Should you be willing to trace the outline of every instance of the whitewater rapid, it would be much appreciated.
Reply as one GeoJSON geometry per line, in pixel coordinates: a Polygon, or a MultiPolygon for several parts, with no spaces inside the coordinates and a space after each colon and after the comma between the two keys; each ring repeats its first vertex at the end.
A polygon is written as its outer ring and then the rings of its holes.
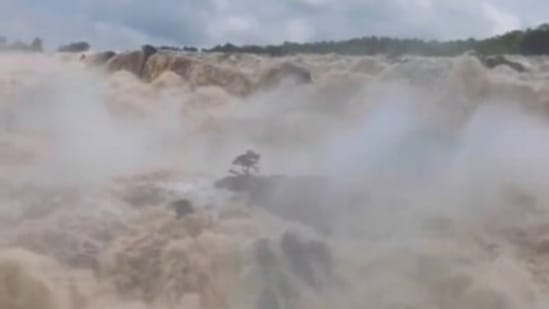
{"type": "Polygon", "coordinates": [[[150,81],[124,70],[108,70],[66,55],[0,54],[0,309],[112,309],[228,308],[251,309],[365,308],[478,309],[545,308],[549,301],[549,81],[547,77],[549,58],[512,58],[529,69],[521,74],[504,65],[488,70],[472,55],[450,58],[404,57],[395,61],[384,57],[304,56],[270,58],[251,55],[189,54],[167,63],[159,56],[149,68],[150,81]],[[267,194],[264,203],[252,203],[247,195],[214,188],[213,183],[228,173],[233,158],[250,148],[262,154],[262,175],[319,176],[327,181],[321,184],[287,185],[267,194]],[[191,200],[195,212],[178,220],[168,204],[181,199],[191,200]],[[299,68],[300,79],[285,78],[290,64],[299,68]]]}

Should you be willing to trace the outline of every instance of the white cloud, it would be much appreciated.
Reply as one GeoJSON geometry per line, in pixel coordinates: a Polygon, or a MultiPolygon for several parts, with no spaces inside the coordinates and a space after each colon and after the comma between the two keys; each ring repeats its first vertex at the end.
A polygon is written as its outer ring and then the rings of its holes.
{"type": "Polygon", "coordinates": [[[538,0],[417,0],[267,0],[259,2],[255,0],[157,0],[0,0],[0,28],[7,37],[28,40],[38,34],[53,46],[73,40],[87,39],[100,48],[138,45],[147,43],[209,46],[226,42],[243,43],[277,43],[285,41],[333,40],[368,35],[378,35],[414,37],[430,39],[447,39],[486,36],[507,31],[522,26],[532,26],[536,23],[549,19],[549,2],[538,0]]]}
{"type": "Polygon", "coordinates": [[[498,8],[493,5],[489,3],[483,2],[482,7],[483,11],[489,21],[490,20],[493,24],[491,35],[498,34],[518,29],[522,27],[520,20],[515,16],[498,8]]]}
{"type": "Polygon", "coordinates": [[[299,3],[301,3],[309,6],[318,7],[326,5],[330,3],[330,0],[294,0],[297,1],[299,3]]]}
{"type": "Polygon", "coordinates": [[[285,29],[285,36],[289,41],[298,42],[308,41],[312,39],[314,32],[312,28],[306,21],[298,19],[293,19],[295,20],[290,20],[286,22],[285,29]]]}

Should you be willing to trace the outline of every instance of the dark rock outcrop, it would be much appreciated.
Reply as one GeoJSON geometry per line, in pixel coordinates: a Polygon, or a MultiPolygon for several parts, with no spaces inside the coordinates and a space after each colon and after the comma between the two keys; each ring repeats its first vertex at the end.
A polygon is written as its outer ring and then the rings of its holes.
{"type": "Polygon", "coordinates": [[[154,47],[150,45],[145,45],[141,47],[145,58],[145,62],[151,56],[158,52],[158,50],[154,47]]]}
{"type": "Polygon", "coordinates": [[[293,304],[297,303],[302,296],[300,289],[295,287],[306,285],[315,290],[320,291],[328,286],[334,280],[333,261],[333,256],[327,245],[321,241],[306,238],[294,231],[286,231],[278,241],[266,238],[258,240],[255,244],[255,257],[263,278],[261,291],[258,298],[256,308],[260,309],[273,308],[294,308],[293,304]]]}
{"type": "Polygon", "coordinates": [[[255,252],[257,264],[259,265],[263,278],[261,291],[258,296],[256,307],[258,309],[269,309],[292,308],[294,307],[288,304],[294,303],[299,300],[300,295],[293,282],[291,276],[285,272],[284,261],[279,252],[280,248],[277,247],[276,242],[270,239],[261,239],[255,243],[255,252]]]}
{"type": "Polygon", "coordinates": [[[488,68],[492,69],[496,67],[501,65],[505,65],[520,73],[527,72],[527,68],[523,65],[517,62],[509,60],[509,59],[504,56],[500,55],[496,56],[494,56],[480,57],[480,61],[488,68]]]}
{"type": "Polygon", "coordinates": [[[325,278],[329,278],[333,273],[333,262],[332,257],[325,243],[313,240],[306,240],[302,238],[295,232],[287,231],[282,237],[280,241],[280,247],[287,258],[294,273],[307,284],[313,288],[321,289],[325,278]]]}
{"type": "Polygon", "coordinates": [[[191,202],[185,199],[181,199],[183,200],[178,200],[170,204],[170,208],[174,210],[176,215],[176,219],[180,219],[184,217],[193,213],[194,213],[194,209],[191,202]]]}

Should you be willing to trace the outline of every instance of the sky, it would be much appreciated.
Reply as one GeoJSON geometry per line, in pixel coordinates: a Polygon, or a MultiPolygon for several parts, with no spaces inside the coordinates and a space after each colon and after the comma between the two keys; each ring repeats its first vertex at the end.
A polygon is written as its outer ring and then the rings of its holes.
{"type": "Polygon", "coordinates": [[[207,47],[228,42],[239,44],[257,44],[329,40],[337,40],[371,35],[445,40],[474,37],[480,38],[520,28],[530,27],[549,21],[549,1],[544,0],[223,0],[0,0],[0,32],[10,40],[20,39],[28,41],[37,36],[43,38],[47,47],[54,48],[61,44],[84,39],[98,49],[112,49],[136,47],[146,43],[162,45],[180,45],[207,47]]]}

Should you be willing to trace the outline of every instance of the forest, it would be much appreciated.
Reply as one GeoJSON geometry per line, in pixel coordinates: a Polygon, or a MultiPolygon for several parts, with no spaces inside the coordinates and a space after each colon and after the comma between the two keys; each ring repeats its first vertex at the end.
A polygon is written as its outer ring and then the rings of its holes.
{"type": "Polygon", "coordinates": [[[514,31],[484,39],[474,39],[447,41],[428,41],[417,39],[406,39],[371,36],[341,41],[325,41],[308,43],[285,42],[280,45],[269,45],[265,46],[253,45],[239,46],[229,43],[202,50],[208,52],[244,53],[264,54],[275,56],[280,56],[292,54],[325,54],[332,53],[348,55],[366,55],[383,54],[397,57],[403,54],[407,54],[427,56],[455,56],[468,51],[475,51],[482,55],[498,55],[509,54],[538,55],[549,54],[549,24],[544,24],[536,28],[514,31]]]}

